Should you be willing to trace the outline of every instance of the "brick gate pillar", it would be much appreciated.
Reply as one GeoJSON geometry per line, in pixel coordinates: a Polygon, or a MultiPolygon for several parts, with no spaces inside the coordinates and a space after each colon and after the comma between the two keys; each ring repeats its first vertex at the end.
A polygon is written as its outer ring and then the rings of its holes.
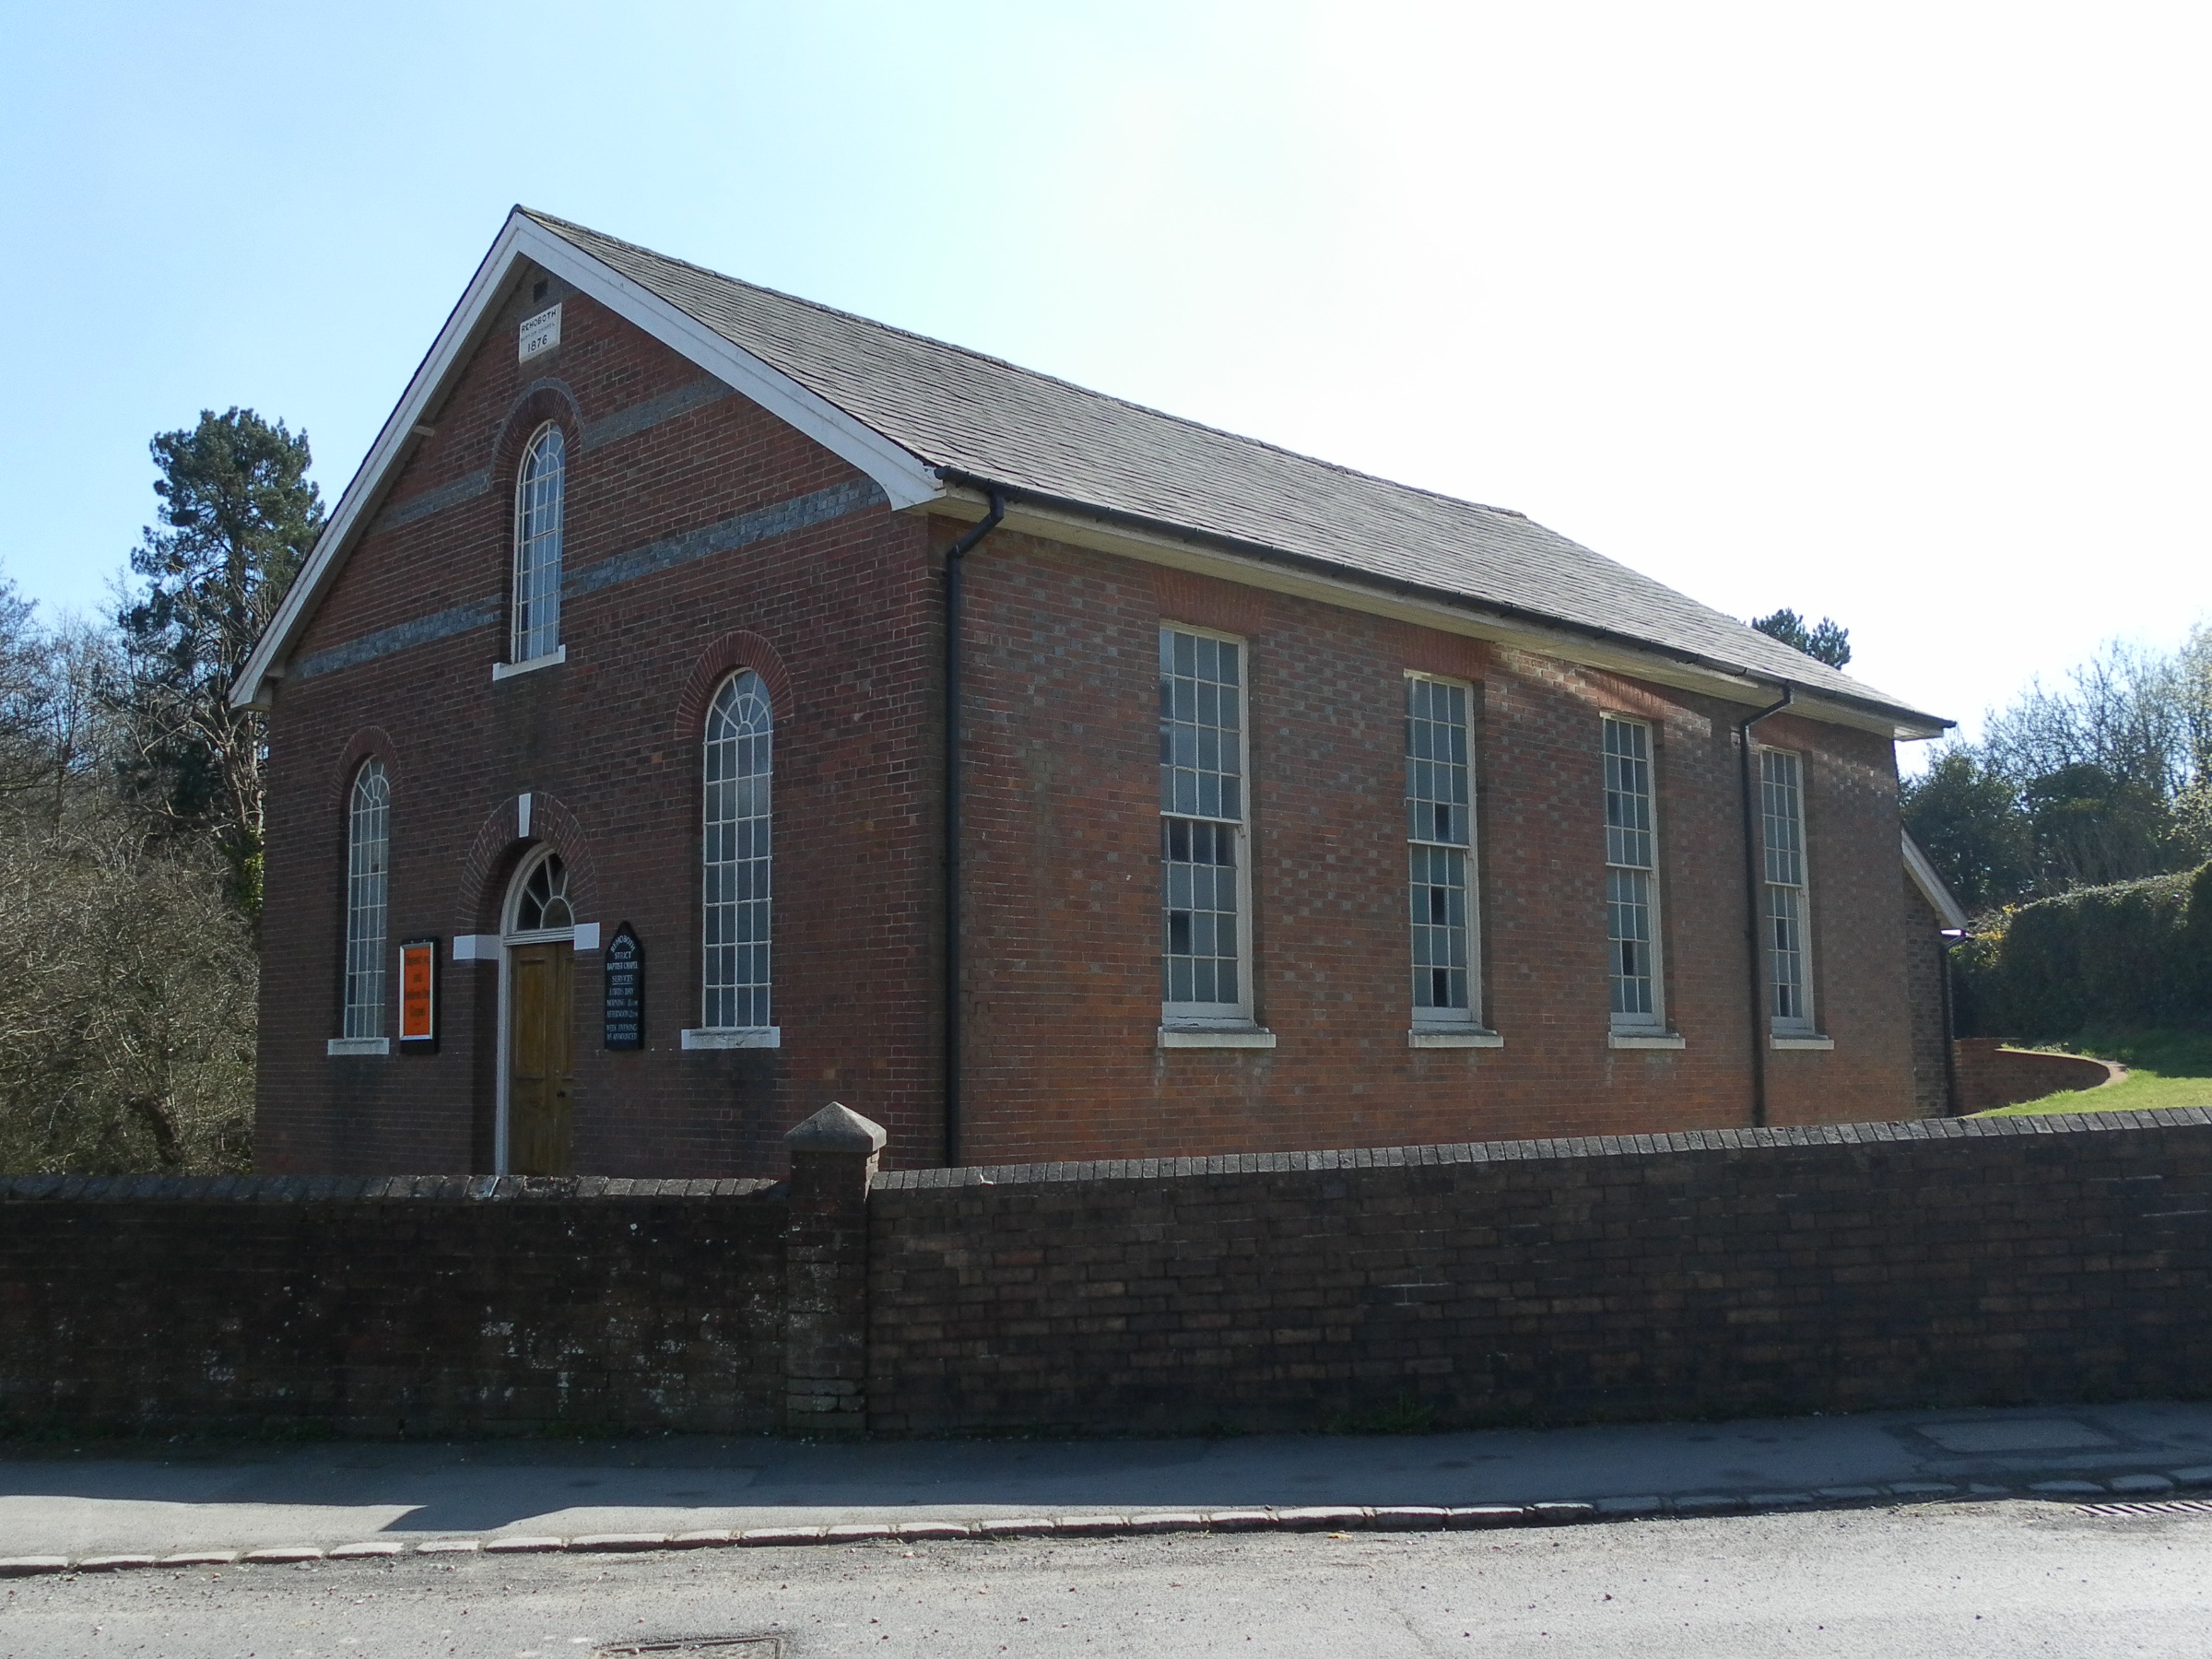
{"type": "Polygon", "coordinates": [[[786,1134],[791,1172],[785,1253],[786,1430],[805,1434],[856,1432],[866,1429],[866,1372],[868,1324],[867,1194],[887,1131],[840,1103],[832,1102],[786,1134]]]}

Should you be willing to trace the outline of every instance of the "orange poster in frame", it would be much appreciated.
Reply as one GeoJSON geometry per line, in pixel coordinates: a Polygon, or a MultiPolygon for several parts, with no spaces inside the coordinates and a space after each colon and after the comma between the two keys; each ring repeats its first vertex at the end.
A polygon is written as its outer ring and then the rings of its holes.
{"type": "Polygon", "coordinates": [[[434,1052],[437,1041],[438,940],[416,939],[403,942],[400,947],[400,1009],[399,1040],[404,1052],[434,1052]]]}

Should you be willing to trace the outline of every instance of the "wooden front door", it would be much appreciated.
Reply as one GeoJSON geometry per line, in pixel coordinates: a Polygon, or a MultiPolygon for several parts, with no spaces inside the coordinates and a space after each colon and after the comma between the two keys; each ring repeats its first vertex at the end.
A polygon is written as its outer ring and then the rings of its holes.
{"type": "Polygon", "coordinates": [[[570,1171],[571,1153],[573,1084],[572,946],[561,941],[512,946],[510,959],[509,1171],[517,1174],[557,1175],[570,1171]]]}

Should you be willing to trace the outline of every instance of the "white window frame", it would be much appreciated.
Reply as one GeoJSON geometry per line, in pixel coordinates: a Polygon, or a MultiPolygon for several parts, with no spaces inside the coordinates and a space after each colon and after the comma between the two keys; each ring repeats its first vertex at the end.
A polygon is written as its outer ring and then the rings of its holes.
{"type": "MultiPolygon", "coordinates": [[[[1418,970],[1413,959],[1413,929],[1420,924],[1411,915],[1412,888],[1411,853],[1416,848],[1437,848],[1462,853],[1464,876],[1461,887],[1466,942],[1467,1006],[1463,1008],[1425,1006],[1410,1002],[1409,1024],[1415,1038],[1424,1033],[1484,1033],[1483,997],[1476,808],[1478,784],[1473,738],[1474,688],[1471,683],[1458,678],[1409,670],[1405,673],[1406,704],[1401,716],[1410,738],[1412,687],[1418,682],[1438,685],[1459,691],[1464,700],[1462,732],[1466,746],[1466,833],[1465,842],[1440,841],[1415,834],[1408,806],[1413,797],[1402,792],[1400,807],[1407,849],[1406,875],[1408,997],[1418,996],[1412,977],[1418,970]]],[[[1402,769],[1414,761],[1409,743],[1402,743],[1402,769]]]]}
{"type": "Polygon", "coordinates": [[[755,669],[741,666],[720,679],[702,720],[700,782],[702,837],[699,869],[701,906],[699,944],[700,1026],[682,1031],[681,1047],[694,1049],[780,1048],[780,1028],[772,1023],[725,1025],[709,1023],[709,999],[714,993],[710,982],[708,954],[712,946],[709,936],[715,907],[705,893],[710,869],[709,855],[715,826],[707,817],[712,808],[706,769],[714,743],[727,740],[716,738],[712,730],[723,699],[747,678],[754,681],[766,713],[767,764],[763,774],[763,811],[759,814],[769,848],[760,857],[767,887],[768,937],[762,945],[768,961],[767,977],[761,985],[772,1021],[774,1002],[774,762],[777,720],[775,700],[763,677],[755,669]]]}
{"type": "Polygon", "coordinates": [[[502,911],[501,939],[508,945],[549,942],[573,942],[577,930],[574,901],[567,890],[571,873],[556,847],[543,842],[531,851],[517,868],[502,911]],[[570,912],[571,923],[558,926],[524,929],[519,925],[523,901],[528,886],[540,868],[558,859],[561,862],[562,889],[558,896],[570,912]]]}
{"type": "Polygon", "coordinates": [[[1771,1037],[1775,1039],[1811,1038],[1818,1036],[1814,984],[1809,869],[1809,850],[1805,795],[1806,765],[1802,751],[1760,746],[1758,752],[1760,797],[1759,820],[1761,863],[1761,933],[1765,965],[1765,1003],[1771,1037]],[[1795,882],[1776,879],[1778,848],[1770,829],[1776,816],[1769,810],[1771,782],[1768,774],[1769,757],[1787,760],[1793,774],[1788,786],[1794,797],[1795,882]],[[1795,896],[1795,953],[1798,962],[1797,989],[1802,1014],[1785,1018],[1779,1013],[1777,912],[1774,901],[1777,889],[1792,890],[1795,896]]]}
{"type": "Polygon", "coordinates": [[[373,755],[357,766],[347,794],[346,901],[341,986],[341,1034],[327,1044],[331,1054],[382,1054],[389,1053],[389,1038],[385,1030],[388,969],[385,958],[389,941],[391,793],[388,771],[373,755]],[[376,849],[374,868],[362,867],[371,843],[376,849]],[[374,937],[369,936],[367,918],[373,915],[374,937]],[[375,799],[364,801],[373,779],[375,799]]]}
{"type": "Polygon", "coordinates": [[[558,422],[547,420],[532,432],[518,467],[514,490],[513,565],[511,590],[510,669],[522,671],[566,660],[561,636],[561,588],[565,557],[565,502],[568,456],[566,437],[558,422]],[[560,482],[553,499],[554,526],[531,535],[532,465],[549,434],[560,442],[560,482]],[[539,579],[549,562],[551,578],[549,589],[539,579]],[[549,556],[533,559],[534,549],[543,550],[549,544],[549,556]]]}
{"type": "MultiPolygon", "coordinates": [[[[1165,618],[1159,625],[1159,655],[1155,658],[1155,697],[1170,635],[1180,634],[1235,645],[1241,656],[1237,688],[1239,817],[1235,819],[1170,811],[1163,803],[1159,813],[1159,820],[1181,819],[1230,826],[1235,861],[1236,944],[1239,995],[1231,1002],[1175,1002],[1161,998],[1160,1046],[1274,1046],[1274,1037],[1256,1027],[1251,851],[1253,785],[1250,748],[1253,655],[1248,638],[1165,618]]],[[[1165,935],[1167,861],[1163,853],[1159,859],[1159,915],[1163,931],[1158,941],[1159,959],[1164,978],[1167,954],[1165,935]]]]}
{"type": "Polygon", "coordinates": [[[1651,1006],[1650,1012],[1613,1012],[1610,1007],[1616,939],[1610,925],[1611,892],[1606,892],[1606,976],[1609,1030],[1613,1037],[1630,1045],[1657,1039],[1669,1046],[1679,1046],[1668,1029],[1665,1000],[1664,931],[1659,850],[1662,828],[1658,806],[1656,728],[1653,721],[1606,710],[1601,712],[1600,775],[1600,832],[1605,833],[1604,811],[1606,747],[1605,726],[1615,724],[1641,729],[1644,734],[1643,757],[1648,788],[1646,802],[1649,823],[1650,862],[1647,865],[1615,865],[1609,845],[1605,852],[1608,888],[1613,869],[1640,870],[1645,877],[1649,937],[1651,1006]]]}

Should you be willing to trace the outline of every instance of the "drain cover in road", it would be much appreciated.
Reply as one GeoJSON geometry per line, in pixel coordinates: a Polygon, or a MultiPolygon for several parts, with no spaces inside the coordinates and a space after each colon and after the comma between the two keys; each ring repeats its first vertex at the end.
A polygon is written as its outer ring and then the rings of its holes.
{"type": "Polygon", "coordinates": [[[637,1659],[645,1655],[658,1655],[667,1659],[681,1659],[685,1655],[717,1656],[721,1659],[780,1659],[781,1641],[774,1635],[759,1634],[744,1636],[697,1636],[652,1639],[595,1649],[595,1659],[637,1659]]]}
{"type": "Polygon", "coordinates": [[[1945,1422],[1915,1425],[1917,1432],[1951,1453],[1971,1453],[2109,1449],[2121,1444],[2114,1437],[2085,1422],[2065,1418],[2025,1418],[1945,1422]]]}

